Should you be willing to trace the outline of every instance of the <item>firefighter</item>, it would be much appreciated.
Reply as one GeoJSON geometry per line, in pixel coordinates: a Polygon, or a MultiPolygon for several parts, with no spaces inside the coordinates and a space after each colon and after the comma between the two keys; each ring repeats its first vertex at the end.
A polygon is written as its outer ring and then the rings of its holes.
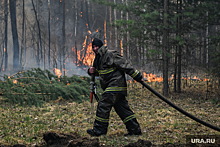
{"type": "Polygon", "coordinates": [[[109,118],[110,112],[113,107],[125,125],[128,132],[125,136],[134,135],[140,135],[142,134],[140,126],[136,119],[134,114],[132,110],[131,110],[125,97],[127,94],[127,85],[125,75],[125,73],[131,76],[135,80],[139,82],[143,81],[141,73],[133,68],[131,64],[124,58],[120,54],[120,53],[114,50],[108,50],[107,46],[104,46],[102,41],[96,38],[92,41],[92,48],[95,53],[95,57],[94,61],[93,66],[88,69],[88,75],[95,74],[95,76],[99,76],[101,87],[104,91],[102,97],[98,103],[95,120],[93,125],[93,129],[87,129],[87,133],[93,136],[107,135],[107,130],[109,123],[109,118]]]}

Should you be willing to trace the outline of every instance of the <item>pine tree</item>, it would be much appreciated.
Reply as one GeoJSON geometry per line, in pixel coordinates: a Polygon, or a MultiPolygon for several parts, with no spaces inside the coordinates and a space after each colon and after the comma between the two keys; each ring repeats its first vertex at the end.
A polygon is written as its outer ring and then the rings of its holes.
{"type": "Polygon", "coordinates": [[[163,45],[162,41],[163,39],[164,29],[168,30],[167,35],[167,53],[169,65],[169,73],[174,73],[175,66],[179,65],[179,71],[176,71],[179,73],[178,80],[180,85],[183,69],[187,69],[191,65],[205,68],[209,68],[215,64],[209,64],[218,60],[217,56],[215,56],[219,51],[219,36],[220,31],[219,26],[219,22],[220,15],[219,11],[220,7],[219,2],[212,0],[189,0],[185,1],[181,0],[173,1],[168,1],[168,10],[166,14],[164,12],[164,0],[136,0],[128,1],[128,4],[123,3],[119,4],[110,3],[106,0],[92,0],[100,4],[108,5],[121,11],[129,13],[129,16],[135,16],[128,18],[133,18],[128,20],[124,19],[120,20],[116,20],[113,25],[116,27],[120,28],[121,34],[126,35],[128,31],[131,39],[138,39],[138,44],[145,48],[144,52],[147,58],[148,59],[142,62],[148,63],[154,61],[154,63],[159,63],[157,67],[161,70],[162,66],[161,61],[163,61],[162,55],[163,51],[163,45]],[[198,50],[204,44],[198,43],[201,37],[198,32],[208,32],[202,37],[205,43],[206,42],[203,48],[204,50],[204,55],[200,55],[205,64],[197,63],[198,50]],[[216,25],[216,32],[212,34],[210,32],[210,28],[216,25]],[[165,18],[166,20],[166,25],[163,24],[165,18]],[[215,60],[211,60],[211,58],[215,58],[215,60]],[[181,68],[184,64],[186,66],[181,68]],[[178,59],[176,58],[178,54],[178,59]]]}
{"type": "MultiPolygon", "coordinates": [[[[17,73],[9,77],[8,75],[4,75],[4,80],[0,82],[0,90],[1,88],[0,94],[6,97],[9,102],[16,104],[24,105],[28,105],[42,106],[45,101],[47,102],[57,100],[60,96],[64,99],[79,102],[85,101],[89,100],[90,94],[89,85],[90,81],[90,77],[80,77],[76,76],[68,77],[67,76],[59,77],[53,74],[48,70],[43,71],[39,68],[34,68],[27,71],[17,73]]],[[[99,96],[102,89],[98,88],[98,94],[99,96]]],[[[96,87],[101,87],[99,85],[96,87]]]]}

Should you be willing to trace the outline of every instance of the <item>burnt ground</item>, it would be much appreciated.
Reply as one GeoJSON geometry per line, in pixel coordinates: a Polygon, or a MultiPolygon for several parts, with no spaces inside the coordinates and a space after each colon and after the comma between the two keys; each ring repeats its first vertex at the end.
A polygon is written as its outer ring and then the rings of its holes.
{"type": "MultiPolygon", "coordinates": [[[[68,134],[52,132],[48,132],[42,135],[45,142],[44,144],[40,145],[34,145],[36,146],[30,145],[25,145],[17,144],[12,146],[8,145],[1,145],[0,143],[0,147],[104,147],[103,145],[100,145],[99,140],[98,138],[92,139],[85,137],[83,137],[76,133],[72,133],[68,134]]],[[[169,143],[158,145],[154,145],[149,141],[140,139],[136,142],[127,144],[123,147],[208,147],[206,146],[213,147],[220,147],[220,144],[216,145],[212,145],[202,144],[198,145],[194,144],[173,144],[169,143]]],[[[106,147],[110,147],[108,146],[106,146],[106,144],[105,146],[106,147]]]]}

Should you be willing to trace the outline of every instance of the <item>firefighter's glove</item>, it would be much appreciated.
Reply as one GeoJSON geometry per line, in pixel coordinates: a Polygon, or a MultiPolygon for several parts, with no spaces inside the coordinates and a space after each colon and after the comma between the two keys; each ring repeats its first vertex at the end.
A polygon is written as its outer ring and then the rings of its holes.
{"type": "Polygon", "coordinates": [[[140,72],[134,77],[134,80],[138,81],[136,82],[141,82],[142,78],[143,78],[140,72]]]}

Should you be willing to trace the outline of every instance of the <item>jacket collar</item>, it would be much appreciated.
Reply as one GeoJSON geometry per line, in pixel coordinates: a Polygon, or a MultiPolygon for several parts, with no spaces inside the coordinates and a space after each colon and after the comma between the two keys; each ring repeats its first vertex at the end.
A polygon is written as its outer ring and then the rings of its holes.
{"type": "Polygon", "coordinates": [[[100,48],[99,48],[98,52],[100,55],[101,56],[102,56],[106,53],[108,49],[106,45],[105,47],[104,45],[100,48]]]}

